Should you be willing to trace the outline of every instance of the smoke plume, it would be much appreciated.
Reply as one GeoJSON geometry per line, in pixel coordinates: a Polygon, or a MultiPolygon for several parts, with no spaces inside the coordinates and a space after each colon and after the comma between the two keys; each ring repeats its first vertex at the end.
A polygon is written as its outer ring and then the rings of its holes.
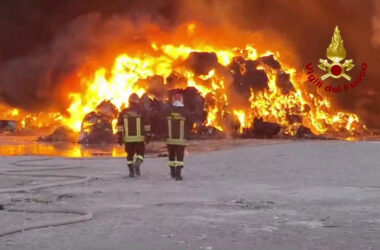
{"type": "Polygon", "coordinates": [[[375,13],[375,14],[372,21],[373,23],[373,33],[374,31],[373,38],[373,42],[374,46],[379,47],[380,47],[380,2],[378,1],[374,1],[375,13]]]}

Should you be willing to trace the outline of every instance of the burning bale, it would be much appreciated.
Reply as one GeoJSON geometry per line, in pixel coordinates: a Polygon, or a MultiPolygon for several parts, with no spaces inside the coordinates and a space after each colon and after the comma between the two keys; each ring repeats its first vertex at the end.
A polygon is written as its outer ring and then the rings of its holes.
{"type": "Polygon", "coordinates": [[[269,80],[267,76],[265,71],[257,68],[258,66],[258,61],[246,60],[242,58],[238,58],[231,64],[230,68],[233,73],[234,77],[234,85],[238,92],[243,95],[247,96],[247,100],[249,98],[249,94],[251,89],[258,91],[265,90],[263,89],[268,89],[268,82],[269,80]]]}
{"type": "Polygon", "coordinates": [[[191,52],[188,57],[187,62],[189,66],[194,73],[198,75],[206,75],[213,69],[218,65],[218,58],[216,54],[212,52],[213,53],[205,52],[191,52]]]}
{"type": "Polygon", "coordinates": [[[96,112],[104,115],[110,119],[114,119],[116,118],[118,114],[118,110],[115,105],[113,105],[111,101],[104,101],[98,105],[96,109],[96,112]]]}
{"type": "Polygon", "coordinates": [[[113,132],[112,121],[116,118],[118,113],[116,108],[110,101],[105,101],[100,104],[97,108],[96,112],[92,112],[86,115],[82,123],[80,135],[79,139],[79,143],[86,144],[93,144],[112,143],[116,141],[116,137],[113,132]]]}
{"type": "Polygon", "coordinates": [[[275,58],[273,55],[267,55],[269,56],[264,56],[259,58],[258,61],[259,61],[273,68],[274,69],[279,70],[281,69],[281,65],[280,64],[275,58]]]}
{"type": "Polygon", "coordinates": [[[109,119],[109,117],[101,113],[91,112],[85,117],[83,122],[79,140],[79,143],[86,144],[92,144],[111,143],[115,142],[116,139],[113,133],[112,124],[112,120],[109,119]]]}

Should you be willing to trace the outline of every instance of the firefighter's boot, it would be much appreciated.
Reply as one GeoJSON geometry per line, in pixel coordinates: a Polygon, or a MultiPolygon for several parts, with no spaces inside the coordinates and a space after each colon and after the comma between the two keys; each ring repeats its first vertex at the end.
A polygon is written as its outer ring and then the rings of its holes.
{"type": "Polygon", "coordinates": [[[139,158],[137,158],[134,163],[133,167],[134,167],[135,174],[138,176],[142,175],[141,174],[140,169],[140,167],[143,161],[139,158]]]}
{"type": "Polygon", "coordinates": [[[130,178],[134,178],[135,177],[135,173],[134,168],[132,164],[128,164],[129,174],[129,176],[130,178]]]}
{"type": "Polygon", "coordinates": [[[174,166],[169,166],[170,168],[170,174],[171,178],[176,178],[176,167],[174,166]]]}
{"type": "Polygon", "coordinates": [[[176,181],[180,181],[183,180],[181,173],[181,171],[183,167],[184,166],[177,166],[175,173],[176,173],[175,176],[176,181]]]}

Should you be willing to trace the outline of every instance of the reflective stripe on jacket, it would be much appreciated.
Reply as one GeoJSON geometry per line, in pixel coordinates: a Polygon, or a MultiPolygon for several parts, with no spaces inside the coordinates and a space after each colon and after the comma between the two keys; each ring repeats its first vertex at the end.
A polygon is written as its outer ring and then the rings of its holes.
{"type": "Polygon", "coordinates": [[[186,144],[185,133],[185,125],[186,117],[183,116],[179,113],[171,112],[167,118],[168,126],[168,135],[167,142],[168,144],[179,145],[184,145],[186,144]]]}
{"type": "Polygon", "coordinates": [[[190,112],[187,108],[183,107],[171,107],[166,110],[167,122],[167,144],[174,145],[186,145],[186,140],[190,131],[189,128],[193,127],[192,126],[191,116],[192,116],[190,112]]]}
{"type": "Polygon", "coordinates": [[[146,119],[144,110],[140,108],[127,108],[120,113],[118,121],[118,132],[122,134],[123,142],[145,142],[145,129],[148,133],[150,129],[149,124],[146,124],[146,119]]]}

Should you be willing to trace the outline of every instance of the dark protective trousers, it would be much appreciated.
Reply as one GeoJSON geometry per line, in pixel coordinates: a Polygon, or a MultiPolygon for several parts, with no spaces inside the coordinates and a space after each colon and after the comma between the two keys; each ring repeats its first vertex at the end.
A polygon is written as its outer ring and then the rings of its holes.
{"type": "Polygon", "coordinates": [[[169,144],[167,145],[169,156],[169,166],[171,167],[184,166],[184,156],[185,146],[183,145],[173,145],[169,144]]]}
{"type": "Polygon", "coordinates": [[[135,154],[136,154],[136,159],[140,159],[142,162],[144,158],[145,148],[145,143],[143,142],[131,142],[129,143],[125,143],[125,150],[127,154],[127,162],[128,166],[133,164],[133,162],[135,154]]]}

